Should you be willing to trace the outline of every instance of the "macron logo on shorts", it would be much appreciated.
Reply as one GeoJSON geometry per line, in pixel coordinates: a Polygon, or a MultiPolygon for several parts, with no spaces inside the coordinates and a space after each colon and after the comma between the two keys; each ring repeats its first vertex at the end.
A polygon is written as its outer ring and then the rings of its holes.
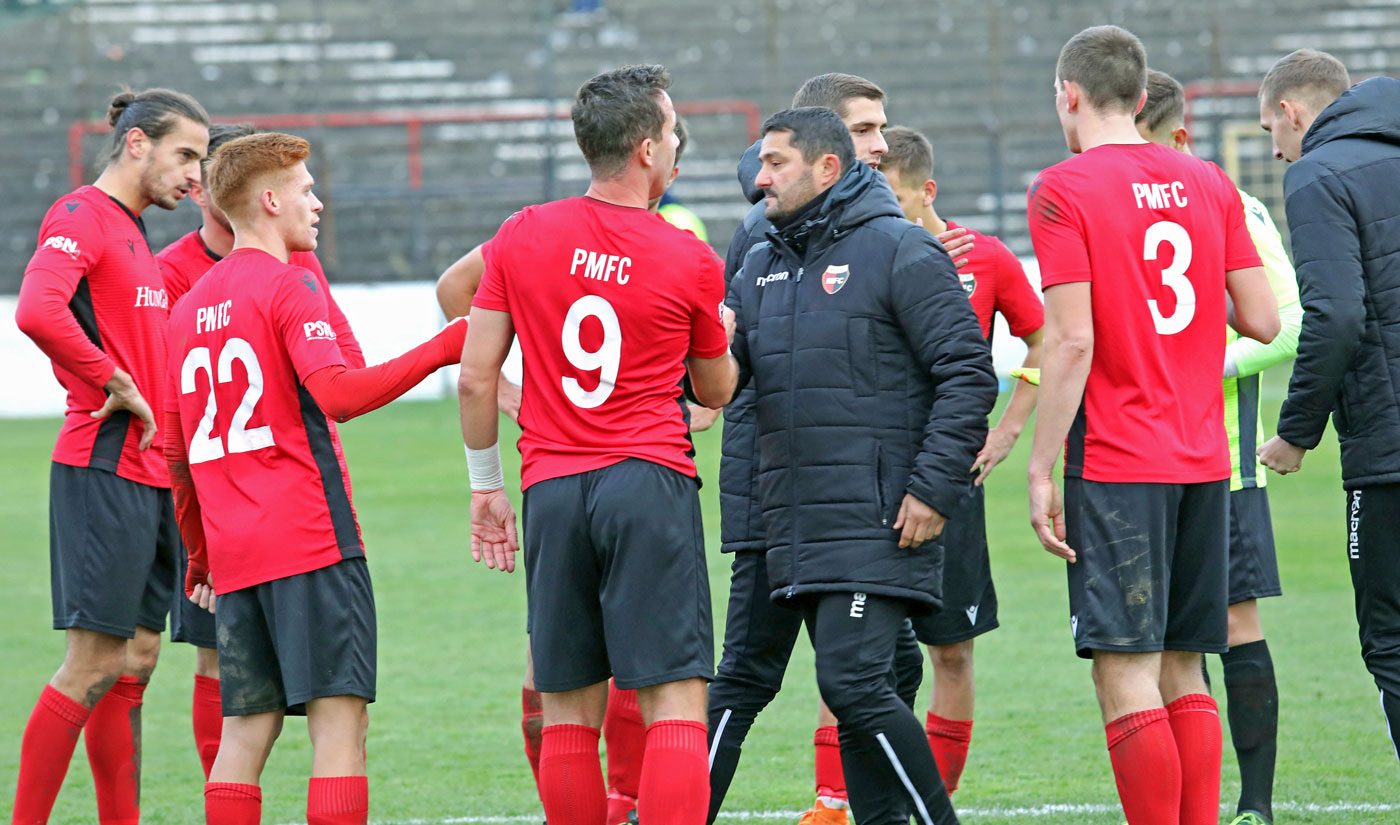
{"type": "Polygon", "coordinates": [[[980,605],[974,604],[964,609],[967,615],[971,624],[975,626],[977,621],[977,617],[980,605]]]}
{"type": "Polygon", "coordinates": [[[76,240],[61,236],[51,236],[42,243],[41,249],[46,249],[51,248],[67,254],[74,260],[78,259],[80,254],[78,245],[76,240]]]}
{"type": "Polygon", "coordinates": [[[335,341],[337,336],[335,332],[328,322],[324,321],[305,322],[304,329],[306,340],[311,341],[335,341]]]}
{"type": "Polygon", "coordinates": [[[864,609],[867,598],[866,594],[862,592],[857,592],[853,594],[853,598],[849,614],[851,618],[859,619],[863,617],[864,609]]]}
{"type": "Polygon", "coordinates": [[[1077,615],[1072,615],[1071,620],[1071,624],[1072,638],[1077,639],[1078,619],[1077,615]]]}

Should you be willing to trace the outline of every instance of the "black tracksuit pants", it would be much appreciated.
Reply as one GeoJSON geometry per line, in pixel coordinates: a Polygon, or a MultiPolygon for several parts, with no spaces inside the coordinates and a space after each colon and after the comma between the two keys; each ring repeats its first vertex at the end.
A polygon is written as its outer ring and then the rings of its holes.
{"type": "MultiPolygon", "coordinates": [[[[754,720],[779,691],[805,612],[772,602],[764,551],[737,551],[734,556],[722,657],[716,678],[709,687],[708,716],[710,747],[711,800],[708,821],[713,822],[722,804],[738,764],[743,743],[754,720]]],[[[912,709],[923,674],[922,653],[907,618],[896,629],[895,650],[891,661],[885,662],[883,678],[907,709],[912,709]]]]}
{"type": "MultiPolygon", "coordinates": [[[[1382,485],[1347,491],[1348,525],[1348,556],[1355,597],[1355,606],[1363,659],[1380,692],[1380,702],[1393,746],[1400,745],[1400,533],[1395,528],[1400,522],[1400,485],[1382,485]]],[[[1393,753],[1400,759],[1400,748],[1393,753]]]]}

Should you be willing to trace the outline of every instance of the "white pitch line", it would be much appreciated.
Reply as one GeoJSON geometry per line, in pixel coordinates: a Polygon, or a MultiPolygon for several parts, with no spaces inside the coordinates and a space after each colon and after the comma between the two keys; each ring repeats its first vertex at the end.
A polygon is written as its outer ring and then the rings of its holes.
{"type": "MultiPolygon", "coordinates": [[[[1067,814],[1100,814],[1117,813],[1122,809],[1115,804],[1080,803],[1076,804],[1063,803],[1024,807],[1015,807],[957,808],[958,815],[975,819],[981,817],[1031,817],[1036,818],[1067,814]]],[[[542,822],[543,814],[524,815],[489,815],[407,819],[374,820],[373,825],[506,825],[510,823],[527,823],[542,822]]],[[[1290,801],[1275,803],[1275,811],[1319,813],[1360,813],[1400,812],[1400,804],[1352,802],[1310,803],[1290,801]]],[[[806,811],[776,810],[772,811],[729,811],[720,813],[718,819],[728,821],[794,821],[806,811]]],[[[1221,804],[1221,810],[1228,812],[1233,810],[1233,804],[1221,804]]],[[[287,825],[306,825],[303,823],[290,823],[287,825]]]]}

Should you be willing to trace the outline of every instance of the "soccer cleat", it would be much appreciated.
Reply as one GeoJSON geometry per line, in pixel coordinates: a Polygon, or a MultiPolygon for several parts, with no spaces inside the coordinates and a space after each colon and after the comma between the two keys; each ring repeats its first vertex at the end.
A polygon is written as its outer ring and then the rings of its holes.
{"type": "Polygon", "coordinates": [[[842,808],[828,807],[819,799],[814,802],[813,808],[803,814],[797,825],[849,825],[848,810],[842,808]]]}
{"type": "Polygon", "coordinates": [[[1036,368],[1013,368],[1009,373],[1012,378],[1019,379],[1034,386],[1039,386],[1040,382],[1040,369],[1036,368]]]}
{"type": "Polygon", "coordinates": [[[1270,819],[1255,811],[1244,811],[1231,821],[1230,825],[1273,825],[1270,819]]]}

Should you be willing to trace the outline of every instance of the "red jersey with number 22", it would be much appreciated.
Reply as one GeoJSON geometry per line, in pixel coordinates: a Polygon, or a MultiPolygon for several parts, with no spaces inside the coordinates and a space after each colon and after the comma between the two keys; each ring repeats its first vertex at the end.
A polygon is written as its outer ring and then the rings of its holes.
{"type": "Polygon", "coordinates": [[[345,363],[330,322],[325,290],[309,270],[285,263],[260,250],[236,249],[199,279],[174,308],[170,316],[167,409],[178,411],[187,446],[190,471],[202,517],[212,577],[220,594],[317,569],[364,554],[351,499],[350,483],[335,425],[325,416],[303,384],[307,377],[324,368],[345,363]]]}
{"type": "Polygon", "coordinates": [[[729,347],[717,310],[724,296],[723,266],[708,245],[641,208],[622,207],[584,196],[526,208],[506,221],[484,249],[486,269],[472,306],[511,313],[525,363],[521,413],[522,490],[540,481],[606,467],[631,457],[646,460],[696,477],[680,388],[686,357],[711,358],[725,354],[729,347]]]}
{"type": "Polygon", "coordinates": [[[1244,222],[1244,211],[1236,187],[1217,166],[1166,147],[1150,144],[1102,144],[1043,171],[1030,187],[1028,218],[1044,289],[1070,282],[1091,282],[1094,343],[1093,358],[1080,413],[1071,429],[1066,447],[1065,474],[1103,482],[1200,483],[1230,478],[1231,465],[1225,432],[1221,383],[1226,321],[1225,272],[1262,265],[1244,222]]]}

